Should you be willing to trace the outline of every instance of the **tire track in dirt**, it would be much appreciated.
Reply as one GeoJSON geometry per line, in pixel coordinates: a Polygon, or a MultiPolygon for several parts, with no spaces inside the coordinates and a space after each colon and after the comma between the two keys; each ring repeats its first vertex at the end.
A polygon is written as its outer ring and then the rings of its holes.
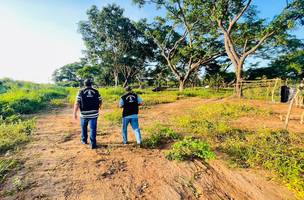
{"type": "MultiPolygon", "coordinates": [[[[38,128],[31,143],[26,146],[19,156],[25,162],[23,168],[17,172],[15,177],[19,177],[24,185],[24,190],[7,195],[3,194],[13,190],[13,177],[7,180],[1,188],[1,199],[5,200],[18,199],[114,199],[158,199],[162,200],[189,199],[262,199],[292,199],[293,195],[285,189],[271,182],[251,171],[229,169],[223,161],[216,160],[206,164],[197,161],[193,162],[173,162],[166,159],[162,150],[155,150],[141,149],[131,145],[122,145],[120,128],[104,121],[102,115],[99,119],[99,126],[97,138],[99,148],[95,150],[90,150],[87,145],[80,144],[80,132],[79,123],[72,120],[71,109],[67,108],[59,112],[46,114],[39,117],[38,122],[38,128]]],[[[204,100],[197,98],[191,98],[177,101],[173,103],[160,105],[142,111],[140,121],[141,127],[156,121],[164,122],[172,117],[177,116],[194,107],[218,100],[204,100]]],[[[129,128],[129,137],[131,141],[136,141],[134,136],[129,128]]]]}

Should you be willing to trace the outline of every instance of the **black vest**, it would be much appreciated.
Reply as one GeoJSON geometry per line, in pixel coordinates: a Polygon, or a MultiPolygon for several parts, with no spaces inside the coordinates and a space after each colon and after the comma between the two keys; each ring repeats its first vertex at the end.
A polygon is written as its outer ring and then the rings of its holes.
{"type": "Polygon", "coordinates": [[[98,111],[100,102],[99,99],[99,93],[96,89],[92,88],[86,88],[82,90],[80,90],[79,95],[81,99],[80,104],[80,110],[83,111],[88,111],[97,110],[98,113],[98,111]]]}
{"type": "Polygon", "coordinates": [[[138,102],[138,98],[137,94],[133,93],[134,92],[129,92],[121,97],[121,100],[122,98],[124,104],[123,107],[123,117],[129,116],[131,115],[138,114],[139,109],[138,102]]]}

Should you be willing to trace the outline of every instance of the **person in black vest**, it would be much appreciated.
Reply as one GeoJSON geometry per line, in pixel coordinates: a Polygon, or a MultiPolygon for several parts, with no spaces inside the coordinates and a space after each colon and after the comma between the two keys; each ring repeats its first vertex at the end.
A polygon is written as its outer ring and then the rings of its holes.
{"type": "Polygon", "coordinates": [[[134,131],[136,138],[137,142],[140,146],[142,142],[140,130],[138,121],[138,117],[139,105],[143,105],[143,100],[136,93],[132,92],[132,88],[128,86],[125,89],[127,93],[121,97],[119,104],[120,107],[123,108],[123,114],[122,112],[123,117],[122,122],[123,123],[122,128],[123,143],[126,144],[128,143],[127,128],[129,123],[130,123],[134,131]]]}
{"type": "Polygon", "coordinates": [[[102,102],[102,98],[97,90],[93,88],[92,87],[93,82],[89,79],[88,78],[85,82],[85,86],[86,86],[84,89],[80,90],[76,98],[76,103],[75,101],[73,116],[74,114],[74,119],[77,119],[77,112],[80,107],[80,111],[81,133],[81,141],[83,144],[87,144],[87,140],[88,136],[87,131],[88,124],[90,124],[90,140],[91,148],[94,149],[97,147],[96,141],[97,121],[99,114],[99,109],[101,108],[102,102]]]}

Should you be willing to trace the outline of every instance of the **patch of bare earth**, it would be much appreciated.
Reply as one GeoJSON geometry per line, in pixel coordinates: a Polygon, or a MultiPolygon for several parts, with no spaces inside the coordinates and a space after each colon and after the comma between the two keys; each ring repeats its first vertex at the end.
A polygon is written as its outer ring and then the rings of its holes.
{"type": "MultiPolygon", "coordinates": [[[[13,177],[9,178],[1,188],[1,200],[22,199],[94,199],[98,200],[107,199],[162,199],[166,200],[187,199],[245,199],[264,200],[294,199],[293,194],[283,187],[266,179],[262,173],[251,170],[231,169],[224,162],[219,159],[206,164],[198,161],[190,162],[178,162],[170,161],[165,158],[162,150],[155,150],[141,149],[131,144],[126,146],[122,145],[120,127],[104,121],[102,114],[99,120],[99,126],[97,140],[100,148],[92,150],[86,145],[80,144],[80,132],[79,123],[72,120],[71,109],[66,108],[60,112],[43,115],[38,120],[38,128],[34,136],[34,141],[27,145],[25,149],[18,155],[24,162],[24,167],[13,177]],[[19,177],[24,186],[22,190],[14,192],[15,188],[13,183],[14,177],[19,177]]],[[[178,100],[174,103],[160,105],[141,111],[140,125],[145,126],[158,121],[163,122],[171,118],[182,114],[192,108],[215,100],[204,100],[197,98],[178,100]]],[[[129,129],[129,137],[131,141],[135,140],[133,133],[129,129]]]]}

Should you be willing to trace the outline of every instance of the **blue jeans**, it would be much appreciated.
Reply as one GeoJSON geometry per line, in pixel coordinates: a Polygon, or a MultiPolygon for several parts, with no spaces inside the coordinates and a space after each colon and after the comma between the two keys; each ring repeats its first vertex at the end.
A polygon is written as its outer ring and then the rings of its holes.
{"type": "Polygon", "coordinates": [[[87,140],[88,136],[87,132],[88,122],[90,125],[90,142],[92,147],[96,147],[96,141],[97,123],[97,118],[82,118],[82,117],[80,118],[81,122],[81,139],[83,143],[87,143],[87,140]]]}
{"type": "Polygon", "coordinates": [[[138,145],[139,144],[143,143],[142,142],[140,130],[138,120],[138,118],[125,118],[125,116],[122,120],[123,125],[122,130],[123,142],[125,145],[128,141],[128,137],[127,132],[128,124],[131,123],[131,125],[135,134],[138,145]]]}

